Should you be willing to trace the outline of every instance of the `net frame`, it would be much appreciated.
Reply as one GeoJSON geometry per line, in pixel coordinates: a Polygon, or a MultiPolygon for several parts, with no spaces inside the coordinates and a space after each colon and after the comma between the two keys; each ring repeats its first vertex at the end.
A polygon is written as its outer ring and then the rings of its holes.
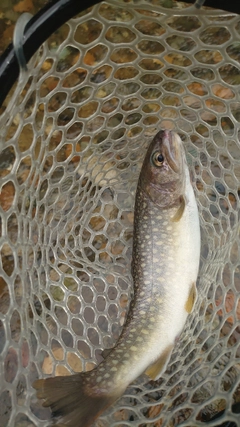
{"type": "MultiPolygon", "coordinates": [[[[48,37],[62,25],[77,14],[91,6],[100,2],[102,0],[82,0],[81,3],[74,0],[50,0],[30,21],[26,26],[24,33],[24,37],[22,41],[23,47],[23,52],[27,63],[44,41],[46,41],[48,37]]],[[[19,65],[15,53],[13,44],[10,44],[6,50],[0,58],[0,84],[1,88],[0,99],[0,106],[3,102],[19,75],[19,65]]],[[[227,11],[234,13],[240,14],[240,6],[233,0],[229,0],[226,4],[226,0],[205,0],[204,5],[210,7],[227,11]]],[[[193,3],[193,0],[187,0],[186,3],[193,3]]]]}

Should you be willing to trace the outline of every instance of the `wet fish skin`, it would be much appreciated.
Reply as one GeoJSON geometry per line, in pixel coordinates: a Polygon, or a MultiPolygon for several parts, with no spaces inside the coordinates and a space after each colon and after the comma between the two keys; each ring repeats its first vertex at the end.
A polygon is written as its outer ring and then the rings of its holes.
{"type": "Polygon", "coordinates": [[[181,141],[177,134],[165,131],[157,134],[149,148],[143,163],[136,195],[135,208],[132,274],[134,279],[135,293],[134,307],[144,310],[148,313],[146,327],[148,331],[152,328],[153,332],[149,334],[145,345],[148,350],[148,361],[149,365],[156,363],[156,367],[148,368],[147,373],[153,379],[157,379],[164,370],[170,357],[176,339],[180,334],[186,321],[187,316],[192,309],[196,298],[196,281],[199,267],[200,249],[200,233],[199,220],[196,202],[191,183],[185,155],[181,141]],[[166,163],[157,169],[152,163],[152,157],[155,152],[164,154],[166,163]]]}
{"type": "Polygon", "coordinates": [[[160,131],[155,137],[149,147],[142,166],[137,189],[135,205],[132,271],[134,283],[134,294],[125,325],[115,347],[109,351],[104,360],[93,371],[65,377],[49,378],[45,380],[37,380],[33,385],[37,390],[38,397],[44,399],[45,406],[50,406],[54,417],[66,426],[75,427],[89,427],[99,415],[118,398],[122,395],[129,384],[144,372],[152,379],[156,379],[164,372],[176,340],[183,328],[188,314],[192,309],[196,298],[196,281],[198,270],[200,251],[200,238],[198,214],[193,190],[191,185],[182,142],[177,134],[167,131],[160,131]]]}

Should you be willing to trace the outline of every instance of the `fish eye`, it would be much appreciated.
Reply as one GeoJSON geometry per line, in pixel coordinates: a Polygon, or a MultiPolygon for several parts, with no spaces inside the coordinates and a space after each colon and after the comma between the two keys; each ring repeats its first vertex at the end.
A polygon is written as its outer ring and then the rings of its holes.
{"type": "Polygon", "coordinates": [[[154,165],[159,167],[163,165],[164,161],[164,157],[162,153],[160,152],[155,152],[153,155],[152,159],[154,164],[154,165]]]}

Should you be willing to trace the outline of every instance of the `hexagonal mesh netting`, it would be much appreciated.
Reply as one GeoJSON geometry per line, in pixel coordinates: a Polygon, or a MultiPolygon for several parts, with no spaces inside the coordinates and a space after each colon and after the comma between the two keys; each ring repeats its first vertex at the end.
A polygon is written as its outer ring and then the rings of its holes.
{"type": "Polygon", "coordinates": [[[201,219],[202,245],[198,300],[194,312],[189,318],[166,371],[160,380],[155,382],[140,378],[129,388],[123,397],[95,423],[99,426],[177,426],[194,427],[208,423],[212,426],[237,427],[240,410],[240,327],[239,200],[240,158],[239,132],[240,112],[239,90],[240,78],[240,16],[207,9],[197,13],[188,5],[176,2],[169,10],[160,6],[158,1],[142,1],[126,3],[120,1],[102,2],[68,22],[49,38],[31,62],[28,75],[23,76],[7,100],[8,105],[1,115],[0,194],[1,257],[0,288],[1,427],[48,426],[51,411],[42,408],[31,385],[36,378],[89,370],[101,360],[101,350],[113,346],[123,325],[132,290],[131,271],[131,254],[134,198],[138,176],[147,145],[160,128],[174,129],[181,135],[186,147],[201,219]]]}

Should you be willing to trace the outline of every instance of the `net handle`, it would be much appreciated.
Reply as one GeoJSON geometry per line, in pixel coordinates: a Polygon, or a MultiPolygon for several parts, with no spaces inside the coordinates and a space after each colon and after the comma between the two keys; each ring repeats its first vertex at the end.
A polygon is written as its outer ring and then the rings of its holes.
{"type": "MultiPolygon", "coordinates": [[[[27,24],[24,32],[23,45],[22,43],[23,53],[27,63],[45,40],[62,25],[77,14],[98,3],[102,0],[51,0],[48,4],[39,11],[27,24]]],[[[0,59],[0,107],[19,75],[19,65],[12,42],[2,55],[0,59]]],[[[227,10],[227,11],[240,14],[240,2],[235,0],[206,0],[204,5],[219,9],[227,10]]],[[[194,3],[194,0],[184,0],[189,3],[194,3]]]]}

